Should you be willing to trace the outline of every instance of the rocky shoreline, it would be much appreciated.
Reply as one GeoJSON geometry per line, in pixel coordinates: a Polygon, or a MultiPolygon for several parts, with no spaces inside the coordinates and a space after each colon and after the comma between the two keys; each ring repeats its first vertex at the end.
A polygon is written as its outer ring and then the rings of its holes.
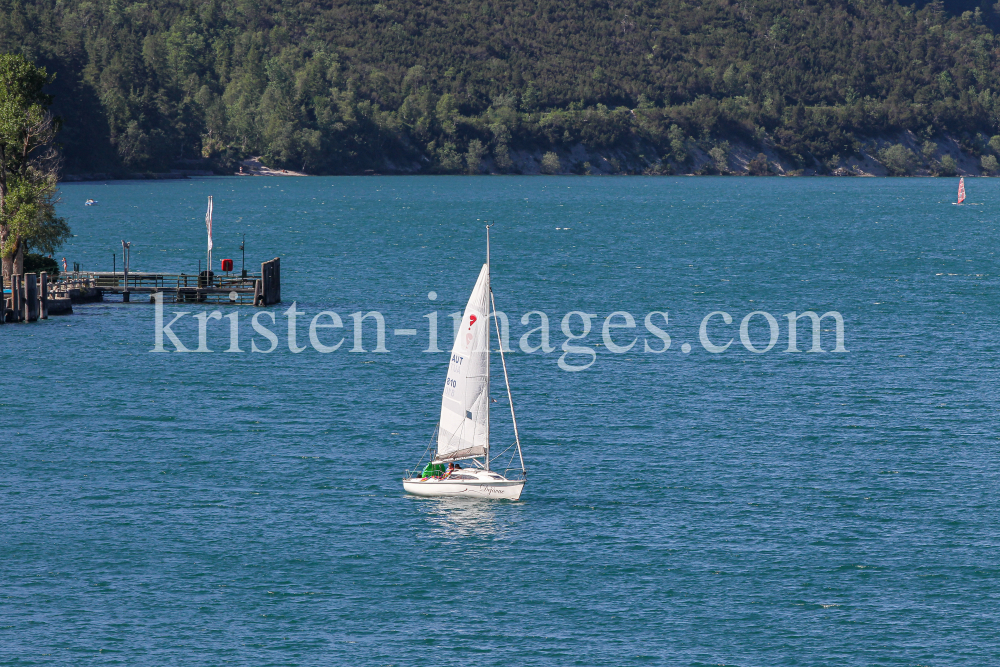
{"type": "MultiPolygon", "coordinates": [[[[509,164],[501,169],[490,156],[484,156],[477,167],[463,169],[465,174],[646,175],[818,176],[1000,176],[996,154],[999,150],[985,136],[977,137],[975,143],[986,148],[978,151],[951,135],[922,139],[910,130],[904,132],[859,143],[855,154],[845,156],[835,155],[832,159],[803,168],[783,154],[768,140],[753,144],[738,139],[689,141],[684,144],[685,160],[658,158],[658,148],[637,139],[630,144],[608,148],[594,148],[581,144],[550,149],[514,149],[509,151],[509,164]]],[[[167,180],[224,175],[251,176],[309,176],[305,172],[267,167],[258,156],[240,161],[237,172],[226,169],[175,169],[162,173],[73,173],[62,176],[65,182],[116,180],[167,180]]],[[[396,161],[385,157],[381,169],[352,171],[341,175],[411,175],[441,173],[431,169],[427,160],[396,161]]]]}

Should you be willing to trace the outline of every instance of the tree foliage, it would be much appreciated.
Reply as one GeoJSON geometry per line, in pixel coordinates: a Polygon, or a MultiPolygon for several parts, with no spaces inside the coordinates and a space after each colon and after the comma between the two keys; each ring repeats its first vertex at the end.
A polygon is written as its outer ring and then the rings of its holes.
{"type": "Polygon", "coordinates": [[[0,257],[3,261],[3,275],[11,275],[14,259],[30,248],[52,253],[69,235],[69,229],[64,220],[55,215],[56,191],[60,158],[52,146],[60,124],[48,110],[51,98],[43,92],[43,87],[53,81],[44,68],[38,68],[20,55],[0,55],[0,257]]]}
{"type": "Polygon", "coordinates": [[[558,174],[561,170],[561,163],[557,153],[549,151],[542,156],[540,169],[543,173],[550,174],[558,174]]]}
{"type": "Polygon", "coordinates": [[[760,0],[750,3],[727,0],[631,0],[623,4],[570,0],[456,0],[446,3],[418,3],[407,0],[340,0],[318,3],[277,0],[162,0],[156,3],[103,0],[0,0],[0,51],[22,52],[60,74],[51,87],[67,125],[62,139],[71,169],[96,171],[164,169],[201,160],[232,166],[236,159],[257,153],[271,166],[327,173],[423,168],[444,172],[467,171],[469,151],[487,147],[498,170],[510,170],[513,149],[556,150],[580,143],[596,148],[651,144],[672,163],[685,164],[697,142],[706,152],[724,139],[765,143],[800,164],[819,164],[834,155],[856,154],[864,140],[910,128],[926,139],[946,133],[959,136],[1000,134],[1000,41],[991,26],[998,19],[993,9],[948,13],[941,2],[900,4],[890,0],[760,0]]]}
{"type": "Polygon", "coordinates": [[[958,167],[956,162],[949,154],[942,157],[940,162],[940,166],[938,173],[943,176],[952,176],[956,175],[958,167]]]}
{"type": "Polygon", "coordinates": [[[752,176],[764,176],[773,175],[767,157],[764,153],[758,153],[758,155],[748,163],[748,173],[752,176]]]}
{"type": "Polygon", "coordinates": [[[901,144],[895,144],[878,151],[878,156],[880,161],[892,175],[907,175],[912,171],[916,162],[916,157],[912,151],[901,144]]]}

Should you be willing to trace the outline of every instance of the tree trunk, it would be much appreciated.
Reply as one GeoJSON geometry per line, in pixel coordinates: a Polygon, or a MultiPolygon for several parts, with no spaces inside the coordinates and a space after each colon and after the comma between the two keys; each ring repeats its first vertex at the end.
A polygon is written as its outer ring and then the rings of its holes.
{"type": "Polygon", "coordinates": [[[13,263],[12,259],[2,258],[2,269],[0,269],[0,275],[2,275],[2,280],[8,283],[10,282],[12,273],[13,263]]]}
{"type": "Polygon", "coordinates": [[[23,244],[18,243],[15,250],[10,257],[2,256],[2,277],[6,280],[10,280],[12,275],[20,275],[24,273],[23,268],[23,244]]]}

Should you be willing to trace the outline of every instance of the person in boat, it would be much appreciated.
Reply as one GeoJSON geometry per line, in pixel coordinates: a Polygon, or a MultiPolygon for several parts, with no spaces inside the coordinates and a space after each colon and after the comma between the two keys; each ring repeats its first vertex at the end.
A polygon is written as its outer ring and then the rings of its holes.
{"type": "Polygon", "coordinates": [[[456,462],[450,462],[446,473],[443,478],[448,478],[454,473],[458,472],[462,470],[462,468],[460,464],[456,462]]]}

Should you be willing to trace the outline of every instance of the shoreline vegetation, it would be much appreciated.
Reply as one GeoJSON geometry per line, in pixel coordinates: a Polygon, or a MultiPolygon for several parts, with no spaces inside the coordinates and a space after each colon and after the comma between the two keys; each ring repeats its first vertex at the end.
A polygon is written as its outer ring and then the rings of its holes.
{"type": "MultiPolygon", "coordinates": [[[[785,159],[771,147],[767,152],[760,152],[758,147],[726,142],[724,154],[711,146],[707,151],[696,145],[691,148],[692,158],[688,170],[678,170],[661,162],[651,164],[645,156],[626,149],[594,151],[581,144],[561,152],[511,151],[509,155],[513,166],[501,171],[491,159],[483,159],[476,171],[468,169],[449,173],[484,175],[575,175],[598,176],[622,175],[675,176],[723,175],[730,176],[811,176],[866,177],[885,176],[914,177],[991,176],[1000,175],[1000,169],[987,157],[985,161],[965,152],[958,141],[946,136],[940,143],[924,141],[919,153],[906,145],[915,143],[916,137],[910,136],[895,144],[890,139],[872,142],[861,150],[861,154],[829,161],[824,168],[801,168],[785,159]]],[[[268,167],[256,157],[241,162],[241,171],[187,170],[176,169],[166,172],[65,174],[61,180],[68,182],[117,180],[169,180],[211,176],[288,176],[299,177],[323,175],[268,167]]],[[[334,175],[433,175],[447,172],[412,170],[392,170],[378,171],[370,169],[356,172],[343,172],[334,175]]]]}
{"type": "Polygon", "coordinates": [[[106,0],[0,0],[0,52],[20,53],[57,76],[47,88],[62,123],[60,138],[66,180],[97,178],[182,178],[188,175],[235,174],[250,158],[259,161],[258,174],[481,174],[485,173],[831,175],[1000,175],[1000,5],[954,1],[837,0],[815,4],[784,0],[635,0],[627,5],[517,0],[419,4],[400,0],[346,0],[330,5],[271,0],[165,0],[154,5],[106,0]]]}

